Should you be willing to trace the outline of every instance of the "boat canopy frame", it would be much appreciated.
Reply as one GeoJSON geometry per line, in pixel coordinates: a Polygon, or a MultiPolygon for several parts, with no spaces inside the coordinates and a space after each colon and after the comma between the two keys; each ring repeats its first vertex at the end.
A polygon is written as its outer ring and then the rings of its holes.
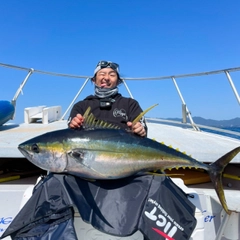
{"type": "MultiPolygon", "coordinates": [[[[163,80],[172,79],[174,85],[179,96],[180,100],[182,104],[182,123],[187,124],[187,118],[188,118],[193,129],[197,131],[200,131],[199,127],[195,124],[192,118],[190,110],[189,110],[178,85],[176,79],[208,75],[221,74],[225,74],[227,78],[239,105],[240,105],[240,98],[239,94],[231,77],[230,72],[240,71],[240,67],[234,67],[236,68],[231,68],[219,70],[204,72],[194,73],[188,74],[174,75],[154,77],[134,78],[127,77],[122,79],[125,87],[130,97],[134,98],[125,80],[163,80]]],[[[60,119],[60,120],[64,120],[65,116],[70,110],[85,87],[88,82],[91,78],[90,76],[86,76],[66,74],[37,70],[32,68],[21,67],[8,64],[0,63],[0,66],[10,68],[27,71],[28,72],[22,83],[21,83],[14,96],[11,102],[16,107],[16,101],[30,77],[34,73],[45,74],[49,75],[72,78],[77,78],[86,79],[82,85],[77,93],[60,119]]]]}

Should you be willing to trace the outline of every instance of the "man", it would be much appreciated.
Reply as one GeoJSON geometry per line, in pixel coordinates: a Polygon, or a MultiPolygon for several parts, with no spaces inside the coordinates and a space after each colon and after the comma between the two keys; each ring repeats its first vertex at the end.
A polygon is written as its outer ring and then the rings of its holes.
{"type": "Polygon", "coordinates": [[[91,80],[95,85],[95,95],[91,95],[86,98],[82,101],[77,102],[73,107],[71,111],[69,119],[68,124],[70,128],[80,128],[84,120],[83,115],[86,110],[90,105],[92,114],[99,120],[102,120],[111,123],[115,124],[124,129],[130,128],[132,132],[139,135],[143,137],[147,135],[147,127],[144,118],[139,122],[133,125],[132,122],[141,112],[143,112],[137,101],[131,98],[122,97],[122,95],[118,93],[118,85],[122,83],[122,80],[119,75],[119,65],[115,63],[108,61],[100,61],[97,65],[94,71],[94,75],[91,80]]]}

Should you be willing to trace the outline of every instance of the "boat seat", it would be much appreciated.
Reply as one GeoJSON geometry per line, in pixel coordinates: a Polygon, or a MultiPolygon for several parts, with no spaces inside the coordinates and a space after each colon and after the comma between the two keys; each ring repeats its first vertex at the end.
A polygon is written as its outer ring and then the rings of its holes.
{"type": "Polygon", "coordinates": [[[41,121],[43,124],[47,124],[51,122],[59,120],[61,116],[61,106],[54,106],[50,107],[42,106],[36,106],[38,107],[33,107],[25,108],[24,111],[24,122],[27,123],[27,124],[41,121]]]}

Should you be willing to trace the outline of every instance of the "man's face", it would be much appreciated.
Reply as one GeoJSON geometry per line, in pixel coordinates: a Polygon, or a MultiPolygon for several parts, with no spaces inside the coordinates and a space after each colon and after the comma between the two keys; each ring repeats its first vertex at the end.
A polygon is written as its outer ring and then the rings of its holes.
{"type": "Polygon", "coordinates": [[[96,73],[95,84],[100,87],[103,88],[112,88],[117,86],[118,80],[118,76],[116,72],[111,68],[105,68],[101,69],[96,73]]]}

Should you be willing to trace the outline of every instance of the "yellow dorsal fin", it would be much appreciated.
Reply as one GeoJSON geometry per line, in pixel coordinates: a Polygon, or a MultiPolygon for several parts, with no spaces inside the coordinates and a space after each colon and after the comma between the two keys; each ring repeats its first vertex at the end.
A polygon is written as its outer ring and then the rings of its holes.
{"type": "MultiPolygon", "coordinates": [[[[90,105],[85,112],[83,116],[84,117],[84,121],[83,126],[85,128],[108,128],[115,129],[119,129],[121,128],[116,125],[112,124],[105,121],[96,119],[94,115],[91,112],[90,114],[91,108],[90,105]]],[[[141,118],[149,111],[153,108],[159,104],[155,104],[144,111],[137,116],[133,121],[133,125],[140,121],[141,118]]]]}
{"type": "Polygon", "coordinates": [[[141,118],[149,111],[153,108],[159,104],[156,104],[152,106],[147,109],[141,113],[134,119],[132,123],[133,125],[140,121],[141,118]]]}
{"type": "Polygon", "coordinates": [[[120,129],[120,127],[116,125],[109,123],[105,121],[96,119],[94,115],[91,112],[90,114],[91,108],[92,107],[88,107],[83,116],[84,117],[83,128],[88,129],[96,128],[115,129],[120,129]]]}
{"type": "Polygon", "coordinates": [[[91,110],[91,109],[90,105],[85,112],[83,116],[85,119],[88,117],[91,110]]]}

